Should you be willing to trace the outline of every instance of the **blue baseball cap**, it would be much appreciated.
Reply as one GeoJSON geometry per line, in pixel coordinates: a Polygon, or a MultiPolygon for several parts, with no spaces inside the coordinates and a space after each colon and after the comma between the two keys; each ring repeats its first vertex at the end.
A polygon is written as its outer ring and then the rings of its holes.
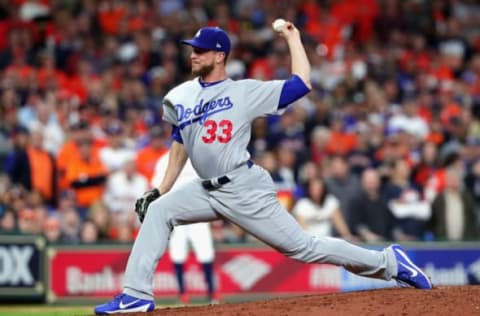
{"type": "Polygon", "coordinates": [[[200,29],[199,29],[194,38],[187,40],[182,40],[181,43],[189,45],[193,47],[209,50],[224,52],[227,56],[230,52],[231,44],[230,39],[225,31],[218,27],[205,27],[200,29]]]}

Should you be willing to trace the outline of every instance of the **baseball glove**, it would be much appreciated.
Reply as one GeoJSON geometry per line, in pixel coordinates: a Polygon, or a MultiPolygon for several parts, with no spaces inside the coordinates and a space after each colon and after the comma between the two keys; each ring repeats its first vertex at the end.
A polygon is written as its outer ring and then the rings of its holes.
{"type": "Polygon", "coordinates": [[[143,221],[147,212],[148,207],[150,203],[159,198],[161,194],[157,188],[152,188],[154,189],[145,192],[140,198],[136,200],[135,207],[135,211],[137,214],[140,221],[140,222],[144,222],[143,221]]]}

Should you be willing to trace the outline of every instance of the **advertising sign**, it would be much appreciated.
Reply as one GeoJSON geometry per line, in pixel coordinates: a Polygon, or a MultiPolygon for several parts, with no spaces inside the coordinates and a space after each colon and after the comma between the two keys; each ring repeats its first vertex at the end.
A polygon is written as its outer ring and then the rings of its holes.
{"type": "MultiPolygon", "coordinates": [[[[321,264],[304,264],[288,258],[270,248],[233,248],[217,250],[214,266],[214,274],[217,292],[224,297],[239,295],[279,295],[350,291],[397,286],[395,281],[386,281],[357,276],[337,266],[321,264]]],[[[116,249],[80,248],[57,248],[49,254],[49,268],[50,286],[48,298],[51,301],[76,298],[99,298],[110,297],[122,291],[124,272],[130,249],[125,247],[116,249]]],[[[480,276],[480,247],[433,246],[428,248],[407,248],[409,254],[416,263],[430,275],[435,285],[454,285],[479,284],[480,276]]],[[[154,294],[157,299],[170,298],[177,296],[177,285],[172,262],[167,253],[160,261],[153,277],[154,294]]],[[[185,265],[185,279],[187,291],[194,296],[205,296],[206,286],[201,266],[191,253],[185,265]]]]}
{"type": "MultiPolygon", "coordinates": [[[[341,268],[328,265],[306,265],[288,258],[269,248],[258,249],[254,248],[242,249],[221,250],[217,252],[215,263],[215,279],[217,292],[222,295],[265,293],[284,294],[290,293],[327,292],[340,291],[341,268]]],[[[65,298],[92,296],[96,297],[111,296],[121,292],[124,271],[130,250],[57,249],[50,258],[50,300],[65,298]]],[[[160,260],[153,279],[154,292],[157,297],[172,297],[177,295],[177,285],[172,263],[167,255],[160,260]]],[[[185,280],[187,290],[194,295],[204,295],[207,291],[201,266],[191,254],[185,265],[185,280]]]]}
{"type": "Polygon", "coordinates": [[[45,283],[45,277],[44,256],[45,242],[43,238],[34,236],[6,235],[0,235],[0,301],[4,302],[19,298],[36,296],[43,297],[46,286],[45,283]]]}

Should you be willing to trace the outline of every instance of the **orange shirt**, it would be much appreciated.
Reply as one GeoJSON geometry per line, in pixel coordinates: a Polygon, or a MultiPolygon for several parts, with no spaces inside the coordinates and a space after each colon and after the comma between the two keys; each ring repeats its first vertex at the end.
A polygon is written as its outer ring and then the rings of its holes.
{"type": "Polygon", "coordinates": [[[31,171],[31,176],[32,188],[40,192],[42,196],[45,200],[51,200],[53,193],[53,172],[54,168],[53,161],[49,153],[43,150],[28,146],[27,153],[29,160],[31,171]]]}
{"type": "Polygon", "coordinates": [[[98,155],[92,154],[90,160],[86,161],[82,159],[77,159],[68,163],[65,176],[68,183],[75,192],[77,205],[81,207],[88,207],[99,200],[103,194],[105,182],[105,178],[107,174],[107,170],[100,160],[98,155]]]}
{"type": "Polygon", "coordinates": [[[168,150],[167,148],[155,149],[149,145],[140,151],[137,156],[137,171],[142,174],[150,181],[153,175],[156,163],[168,150]]]}
{"type": "Polygon", "coordinates": [[[326,152],[333,155],[336,154],[345,155],[354,150],[357,144],[357,139],[355,134],[340,132],[332,132],[329,140],[326,146],[326,152]]]}
{"type": "MultiPolygon", "coordinates": [[[[72,161],[79,160],[80,156],[77,144],[73,140],[69,140],[62,146],[57,154],[56,161],[56,165],[58,173],[57,182],[59,192],[63,191],[69,188],[69,183],[66,177],[66,171],[67,167],[72,161]]],[[[98,142],[94,141],[93,146],[95,152],[98,152],[101,146],[98,142]]]]}

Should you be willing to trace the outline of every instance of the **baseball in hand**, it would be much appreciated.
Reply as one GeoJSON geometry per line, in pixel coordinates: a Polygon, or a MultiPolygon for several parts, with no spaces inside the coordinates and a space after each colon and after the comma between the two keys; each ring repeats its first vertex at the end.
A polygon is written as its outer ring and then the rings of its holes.
{"type": "Polygon", "coordinates": [[[286,22],[284,19],[278,18],[280,19],[276,19],[272,24],[272,28],[277,32],[281,32],[285,26],[286,22]]]}

